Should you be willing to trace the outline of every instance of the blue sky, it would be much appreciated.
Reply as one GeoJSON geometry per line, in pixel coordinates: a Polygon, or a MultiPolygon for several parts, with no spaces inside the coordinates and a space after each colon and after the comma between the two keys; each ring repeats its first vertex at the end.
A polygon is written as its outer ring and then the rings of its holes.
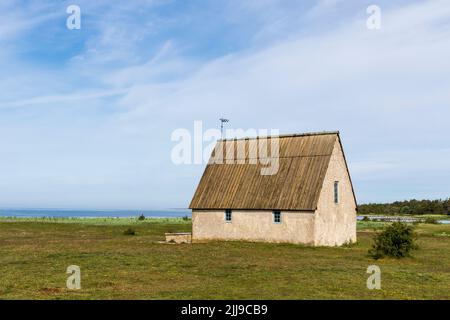
{"type": "Polygon", "coordinates": [[[289,1],[273,0],[181,1],[157,0],[99,1],[1,0],[0,8],[0,207],[16,207],[132,209],[175,208],[187,207],[205,165],[175,165],[170,158],[172,148],[171,133],[178,128],[192,129],[195,120],[202,120],[205,128],[217,128],[221,115],[231,119],[229,128],[278,128],[281,133],[340,130],[359,203],[421,198],[444,198],[450,196],[450,25],[450,4],[447,0],[425,1],[367,1],[355,0],[289,1]],[[376,3],[382,10],[381,30],[366,29],[366,7],[376,3]],[[81,30],[68,30],[66,9],[71,3],[81,7],[81,30]]]}

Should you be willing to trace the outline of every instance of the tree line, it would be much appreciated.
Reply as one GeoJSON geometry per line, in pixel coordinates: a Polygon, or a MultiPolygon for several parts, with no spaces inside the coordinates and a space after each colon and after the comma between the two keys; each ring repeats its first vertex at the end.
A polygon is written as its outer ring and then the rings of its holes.
{"type": "Polygon", "coordinates": [[[385,215],[406,214],[420,215],[425,214],[450,214],[450,198],[442,200],[443,199],[435,200],[417,200],[415,199],[403,201],[398,201],[391,203],[374,203],[364,204],[358,205],[358,214],[381,214],[385,215]]]}

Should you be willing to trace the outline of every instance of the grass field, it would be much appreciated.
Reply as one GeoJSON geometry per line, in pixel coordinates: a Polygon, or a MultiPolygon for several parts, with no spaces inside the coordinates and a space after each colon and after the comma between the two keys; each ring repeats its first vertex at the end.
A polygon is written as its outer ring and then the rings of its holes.
{"type": "Polygon", "coordinates": [[[159,244],[167,231],[190,231],[192,222],[181,219],[148,220],[140,221],[133,219],[26,219],[0,218],[0,298],[7,299],[450,299],[450,225],[417,225],[419,250],[414,252],[412,257],[400,260],[392,259],[373,260],[366,255],[375,231],[383,226],[383,222],[358,222],[358,243],[347,247],[333,248],[317,248],[286,244],[248,243],[242,242],[217,242],[188,245],[159,244]],[[73,264],[81,266],[81,290],[73,291],[66,289],[66,267],[73,264]],[[382,270],[382,290],[370,290],[366,289],[367,266],[377,264],[382,270]],[[136,229],[136,236],[126,236],[122,232],[129,227],[136,229]]]}

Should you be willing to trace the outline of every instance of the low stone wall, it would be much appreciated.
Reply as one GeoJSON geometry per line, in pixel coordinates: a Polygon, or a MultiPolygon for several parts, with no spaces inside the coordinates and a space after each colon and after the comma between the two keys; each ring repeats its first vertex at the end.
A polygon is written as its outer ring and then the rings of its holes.
{"type": "Polygon", "coordinates": [[[166,242],[171,243],[175,243],[179,244],[184,243],[191,243],[192,239],[192,234],[190,233],[165,233],[165,236],[166,242]]]}

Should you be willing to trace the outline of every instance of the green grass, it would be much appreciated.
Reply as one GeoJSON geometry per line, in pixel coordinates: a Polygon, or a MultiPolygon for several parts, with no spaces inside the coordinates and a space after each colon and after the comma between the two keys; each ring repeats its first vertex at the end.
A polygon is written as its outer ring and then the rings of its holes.
{"type": "Polygon", "coordinates": [[[186,219],[180,218],[147,218],[144,220],[138,220],[138,218],[82,218],[60,217],[0,217],[0,222],[31,222],[54,223],[71,223],[91,225],[126,225],[126,226],[138,224],[140,225],[145,224],[191,224],[190,218],[186,219]]]}
{"type": "Polygon", "coordinates": [[[359,231],[376,230],[380,230],[384,227],[387,222],[373,221],[358,221],[357,226],[357,230],[359,231]]]}
{"type": "Polygon", "coordinates": [[[367,216],[369,217],[374,216],[378,216],[397,217],[401,217],[418,218],[420,219],[431,218],[439,220],[450,220],[450,215],[442,214],[424,214],[422,215],[406,214],[359,214],[361,216],[367,216]]]}
{"type": "Polygon", "coordinates": [[[336,248],[318,248],[287,244],[252,243],[244,242],[216,242],[187,245],[170,245],[157,242],[164,239],[164,233],[170,231],[186,232],[191,230],[191,222],[180,219],[148,219],[141,221],[134,219],[0,219],[0,298],[7,299],[450,299],[450,226],[423,224],[417,226],[419,250],[414,252],[412,258],[374,260],[367,256],[375,229],[382,228],[383,222],[358,222],[358,244],[336,248]],[[73,264],[81,266],[81,291],[70,291],[65,288],[67,276],[66,267],[73,264]],[[367,267],[373,264],[380,266],[382,273],[382,290],[370,290],[366,289],[367,267]],[[122,234],[129,227],[136,231],[135,237],[122,234]]]}

